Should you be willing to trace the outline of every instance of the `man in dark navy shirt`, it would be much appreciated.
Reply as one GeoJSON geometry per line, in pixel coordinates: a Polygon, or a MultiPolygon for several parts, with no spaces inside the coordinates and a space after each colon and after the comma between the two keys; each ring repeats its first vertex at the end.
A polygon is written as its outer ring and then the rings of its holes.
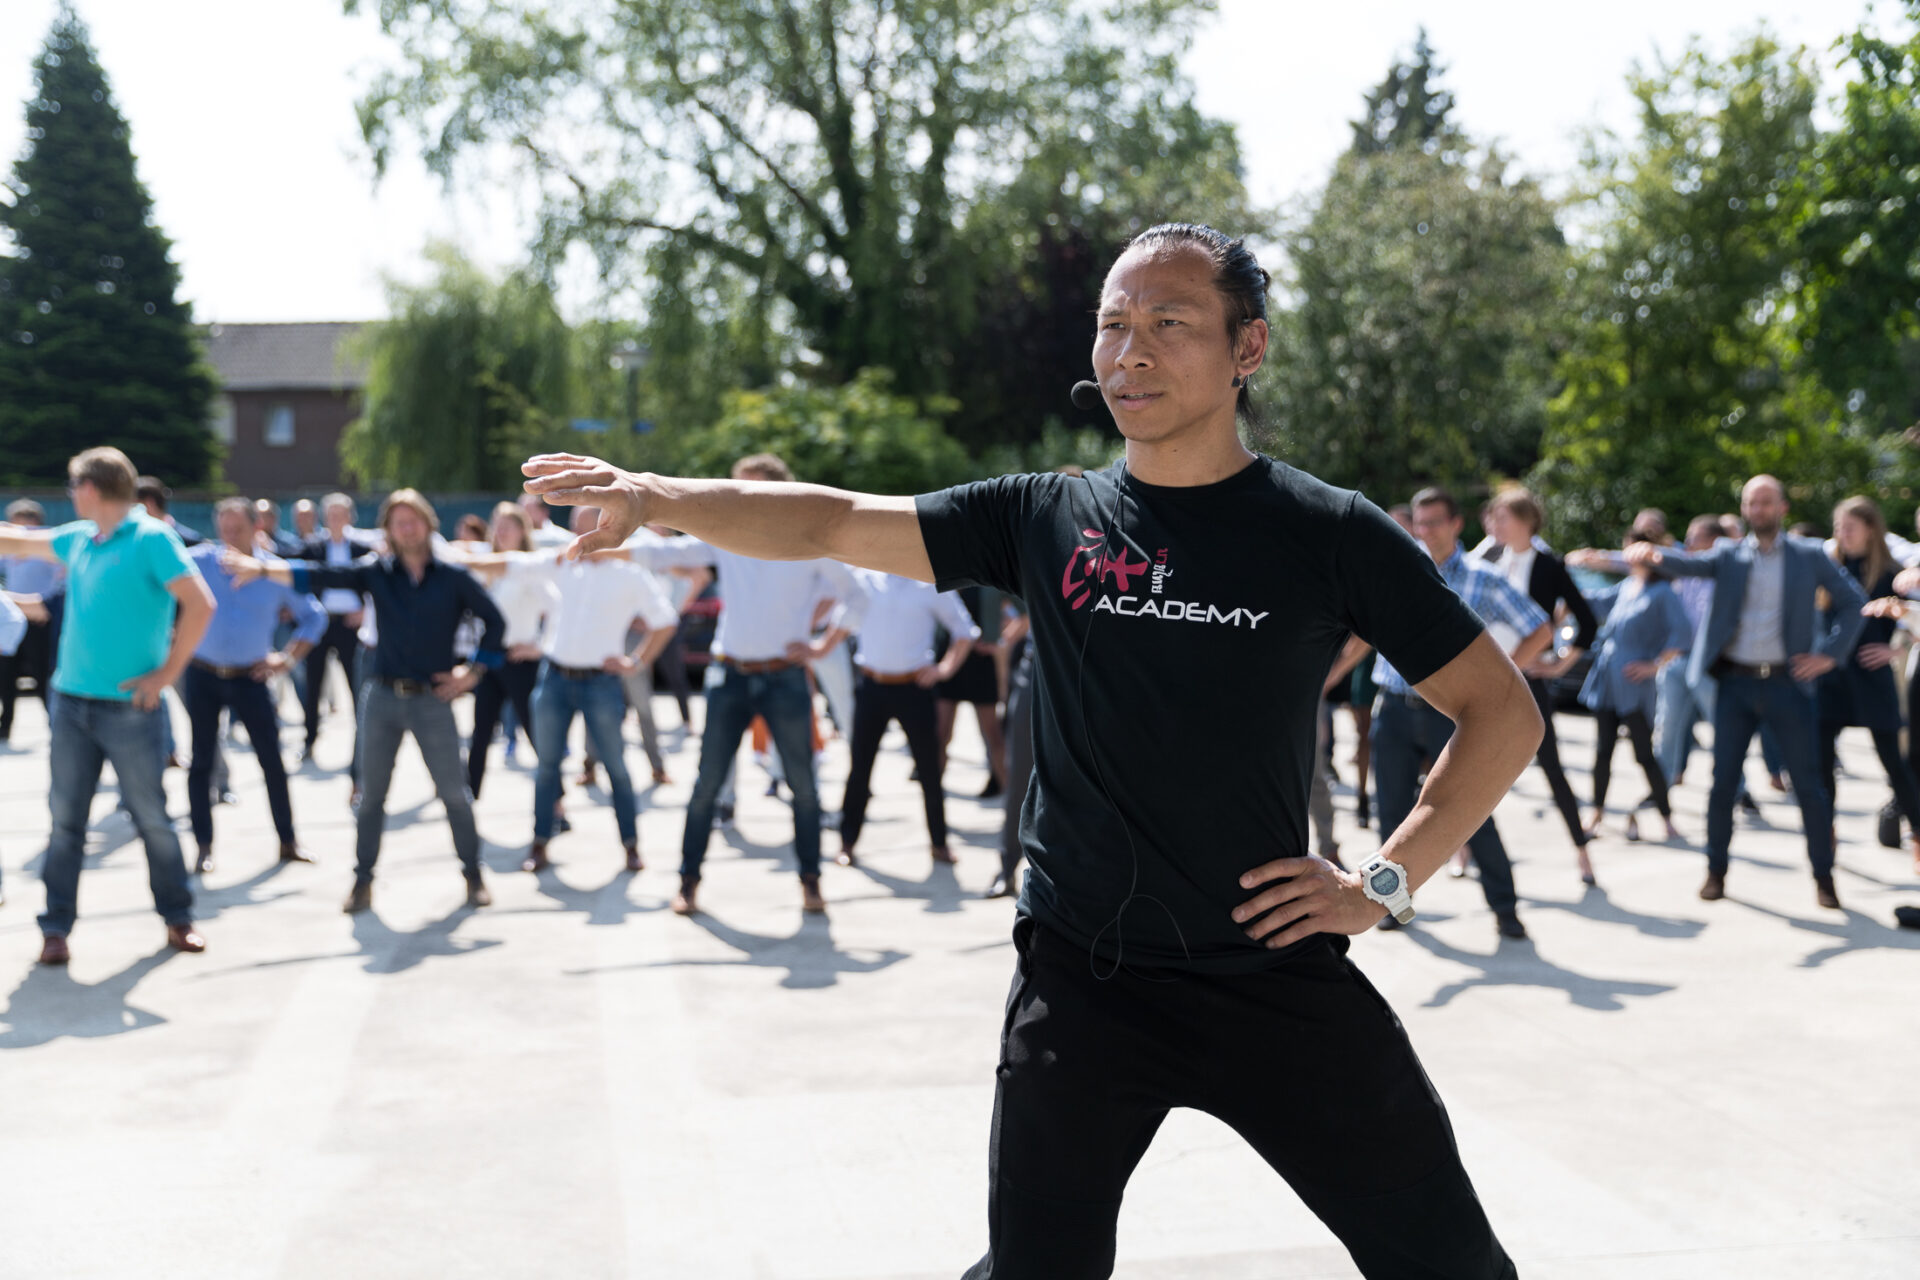
{"type": "Polygon", "coordinates": [[[356,881],[343,909],[352,915],[371,907],[371,887],[384,829],[385,804],[398,749],[405,734],[413,734],[444,806],[467,881],[467,905],[484,907],[492,902],[483,882],[477,837],[451,703],[478,683],[481,667],[503,665],[504,620],[486,590],[466,568],[435,558],[432,541],[439,519],[430,504],[414,489],[400,489],[383,502],[378,521],[391,549],[387,555],[365,557],[342,567],[307,561],[267,565],[251,559],[228,558],[238,583],[261,572],[304,592],[344,587],[372,598],[381,637],[361,709],[361,802],[357,817],[356,881]],[[469,614],[480,621],[484,629],[473,663],[461,663],[454,654],[455,632],[469,614]]]}
{"type": "Polygon", "coordinates": [[[1014,933],[1019,958],[1003,1029],[990,1154],[990,1248],[968,1280],[1089,1280],[1111,1274],[1123,1187],[1170,1108],[1206,1109],[1237,1130],[1337,1234],[1367,1277],[1514,1277],[1462,1166],[1444,1110],[1390,1008],[1346,957],[1347,936],[1372,928],[1388,910],[1412,918],[1409,897],[1484,820],[1533,755],[1542,722],[1523,679],[1410,538],[1372,503],[1242,447],[1235,420],[1267,349],[1266,276],[1239,240],[1183,223],[1143,232],[1108,274],[1092,358],[1101,393],[1127,441],[1125,461],[1088,477],[1010,476],[908,500],[799,485],[668,479],[565,454],[531,459],[527,489],[554,503],[602,508],[601,532],[575,543],[575,554],[615,545],[643,520],[656,519],[743,555],[777,560],[828,557],[949,587],[980,582],[1028,601],[1036,659],[1033,781],[1023,810],[1022,845],[1032,865],[1014,933]],[[1358,875],[1306,854],[1309,780],[1320,686],[1350,633],[1376,645],[1429,703],[1458,723],[1412,812],[1358,875]]]}

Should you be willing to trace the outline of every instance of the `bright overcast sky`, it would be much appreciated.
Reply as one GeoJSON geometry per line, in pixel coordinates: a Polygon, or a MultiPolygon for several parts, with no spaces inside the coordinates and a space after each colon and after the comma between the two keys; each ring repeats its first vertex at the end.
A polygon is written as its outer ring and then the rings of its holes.
{"type": "MultiPolygon", "coordinates": [[[[445,195],[419,164],[404,156],[377,190],[359,144],[352,108],[369,66],[390,55],[369,17],[346,18],[337,0],[77,0],[133,135],[139,167],[184,273],[184,291],[203,321],[355,320],[383,313],[382,275],[418,278],[421,247],[433,236],[452,237],[480,259],[503,264],[518,257],[526,211],[508,196],[445,195]]],[[[1624,131],[1632,125],[1624,79],[1634,60],[1677,51],[1695,34],[1720,51],[1763,19],[1780,38],[1823,50],[1867,13],[1867,0],[1612,0],[1600,6],[1493,0],[1364,0],[1342,4],[1288,0],[1224,0],[1189,62],[1205,110],[1236,122],[1254,197],[1276,203],[1316,188],[1347,138],[1362,98],[1424,22],[1457,100],[1457,119],[1479,140],[1499,140],[1526,170],[1552,178],[1572,169],[1580,130],[1596,122],[1624,131]]],[[[8,0],[0,34],[0,162],[19,154],[32,69],[56,0],[8,0]]],[[[1882,0],[1888,22],[1898,8],[1882,0]]]]}

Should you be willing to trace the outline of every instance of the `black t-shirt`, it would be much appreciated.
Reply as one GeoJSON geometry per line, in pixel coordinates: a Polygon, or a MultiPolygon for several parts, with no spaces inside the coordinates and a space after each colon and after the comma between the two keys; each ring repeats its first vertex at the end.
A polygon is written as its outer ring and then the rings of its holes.
{"type": "Polygon", "coordinates": [[[1054,474],[1009,475],[918,497],[920,529],[941,590],[978,582],[1028,602],[1036,657],[1034,700],[1035,773],[1021,817],[1021,841],[1031,865],[1020,908],[1078,944],[1130,963],[1221,972],[1260,970],[1288,956],[1249,939],[1229,913],[1249,897],[1238,877],[1271,858],[1306,855],[1315,713],[1325,676],[1351,631],[1372,643],[1412,682],[1423,680],[1462,652],[1483,627],[1442,580],[1428,555],[1376,505],[1261,455],[1226,481],[1199,487],[1149,486],[1116,466],[1078,478],[1054,474]]]}

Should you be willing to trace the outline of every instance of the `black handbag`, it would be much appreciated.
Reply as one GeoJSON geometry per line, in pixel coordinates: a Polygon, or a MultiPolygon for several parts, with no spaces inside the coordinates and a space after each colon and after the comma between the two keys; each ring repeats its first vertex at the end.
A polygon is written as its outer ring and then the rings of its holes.
{"type": "Polygon", "coordinates": [[[1898,849],[1900,845],[1901,812],[1897,800],[1890,798],[1879,810],[1877,822],[1877,837],[1879,844],[1888,849],[1898,849]]]}

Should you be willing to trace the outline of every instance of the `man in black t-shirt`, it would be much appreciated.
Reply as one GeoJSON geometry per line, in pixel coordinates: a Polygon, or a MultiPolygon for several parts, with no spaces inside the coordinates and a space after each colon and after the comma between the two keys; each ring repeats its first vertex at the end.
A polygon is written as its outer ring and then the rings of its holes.
{"type": "Polygon", "coordinates": [[[1484,820],[1533,755],[1541,721],[1522,679],[1414,542],[1372,503],[1242,447],[1234,421],[1266,352],[1265,275],[1239,241],[1183,223],[1143,232],[1108,274],[1092,359],[1100,391],[1127,441],[1126,460],[1090,476],[1014,475],[906,500],[808,486],[666,479],[564,454],[530,460],[528,490],[559,504],[602,507],[605,532],[575,545],[588,552],[655,518],[751,557],[829,557],[951,587],[977,582],[1028,602],[1035,658],[1033,781],[1022,814],[1022,845],[1031,865],[1014,931],[1019,958],[1003,1030],[990,1153],[990,1246],[967,1280],[1072,1280],[1110,1275],[1121,1192],[1169,1108],[1205,1109],[1238,1130],[1340,1238],[1367,1277],[1514,1277],[1461,1164],[1444,1110],[1391,1010],[1346,957],[1347,936],[1370,929],[1388,909],[1411,919],[1409,897],[1484,820]],[[1373,643],[1429,702],[1459,722],[1411,815],[1358,875],[1306,854],[1316,704],[1329,666],[1351,633],[1373,643]]]}

